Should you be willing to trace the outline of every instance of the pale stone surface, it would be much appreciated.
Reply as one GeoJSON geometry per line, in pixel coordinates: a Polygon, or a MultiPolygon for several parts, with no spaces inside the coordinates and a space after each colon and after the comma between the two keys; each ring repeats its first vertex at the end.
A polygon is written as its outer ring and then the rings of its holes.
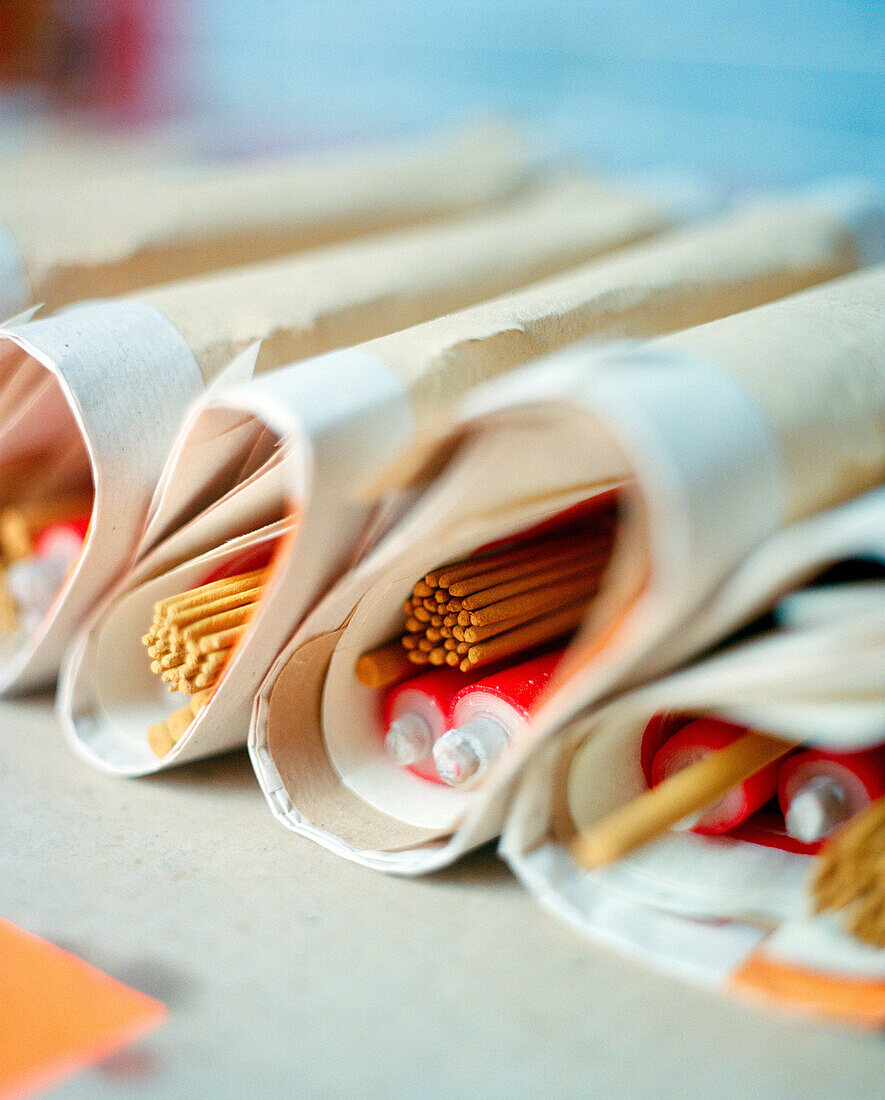
{"type": "Polygon", "coordinates": [[[146,780],[111,780],[81,765],[63,743],[47,699],[0,705],[0,915],[72,950],[113,975],[163,1000],[170,1008],[170,1023],[127,1051],[55,1088],[51,1096],[105,1098],[253,1096],[434,1097],[696,1096],[861,1097],[879,1093],[883,1047],[877,1035],[785,1018],[679,984],[584,942],[538,909],[488,849],[449,872],[417,881],[388,878],[352,865],[288,833],[273,821],[254,783],[245,754],[232,755],[146,780]]]}

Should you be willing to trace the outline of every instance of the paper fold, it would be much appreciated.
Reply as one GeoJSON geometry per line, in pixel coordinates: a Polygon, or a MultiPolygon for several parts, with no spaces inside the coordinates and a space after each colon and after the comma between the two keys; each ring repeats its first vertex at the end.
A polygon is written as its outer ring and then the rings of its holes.
{"type": "Polygon", "coordinates": [[[507,788],[526,747],[606,695],[651,677],[692,654],[680,642],[680,632],[698,630],[697,647],[720,638],[776,596],[784,571],[769,572],[748,590],[729,589],[730,576],[792,518],[877,483],[885,468],[885,452],[858,446],[885,412],[885,375],[879,362],[883,341],[872,305],[882,294],[883,272],[843,280],[784,301],[629,351],[576,349],[514,375],[466,405],[483,415],[459,425],[440,450],[455,450],[437,480],[395,529],[326,596],[299,629],[268,675],[254,710],[249,746],[256,763],[266,752],[286,786],[290,808],[282,811],[278,788],[271,808],[288,825],[368,865],[409,872],[435,868],[500,829],[507,788]],[[414,781],[384,762],[374,704],[353,680],[352,665],[359,654],[396,634],[402,599],[425,570],[512,530],[511,498],[545,499],[524,480],[540,466],[564,492],[569,487],[590,497],[593,485],[626,483],[629,501],[607,581],[567,657],[556,688],[535,716],[529,733],[464,806],[461,792],[425,789],[423,818],[408,808],[421,797],[403,786],[414,781]],[[361,790],[365,813],[401,820],[404,837],[416,824],[436,831],[432,850],[394,843],[388,851],[374,850],[337,811],[361,790]],[[794,488],[799,456],[788,469],[784,441],[797,436],[796,426],[781,419],[791,406],[808,434],[825,433],[833,446],[816,445],[806,457],[804,478],[818,489],[794,488]],[[866,405],[836,407],[813,400],[845,373],[863,380],[866,405]],[[766,358],[793,390],[774,384],[768,396],[757,386],[756,365],[766,358]],[[320,707],[287,717],[299,676],[320,707]],[[465,501],[489,517],[472,531],[459,512],[465,501]],[[729,592],[726,614],[703,618],[719,592],[729,592]],[[319,784],[325,794],[307,814],[300,799],[319,784]],[[795,338],[809,326],[816,333],[813,347],[795,338]],[[568,472],[551,464],[560,455],[572,456],[568,472]],[[494,488],[482,481],[488,470],[495,470],[494,488]],[[329,652],[314,643],[330,638],[329,652]]]}
{"type": "Polygon", "coordinates": [[[36,635],[3,637],[0,690],[21,690],[43,685],[53,678],[73,631],[115,577],[131,562],[155,485],[184,408],[203,390],[202,374],[187,345],[162,316],[141,303],[121,302],[83,306],[64,318],[51,318],[0,331],[0,367],[9,378],[17,371],[43,376],[37,400],[24,409],[20,422],[14,419],[0,428],[0,459],[15,458],[21,449],[40,449],[42,432],[47,447],[62,430],[79,438],[94,493],[92,519],[81,556],[36,635]]]}
{"type": "MultiPolygon", "coordinates": [[[[885,1021],[885,954],[852,941],[831,916],[810,918],[807,889],[808,857],[736,839],[725,843],[687,833],[671,833],[606,869],[587,873],[575,863],[567,847],[569,828],[585,828],[646,787],[639,763],[638,741],[650,717],[661,712],[714,715],[798,742],[846,752],[881,743],[885,729],[885,605],[859,612],[830,602],[830,613],[812,622],[764,635],[625,695],[563,726],[556,736],[540,739],[523,760],[501,845],[502,854],[542,905],[583,933],[686,979],[768,998],[794,1008],[812,1008],[802,990],[817,989],[814,1010],[864,1023],[885,1021]],[[839,992],[847,982],[847,1003],[839,992]],[[767,936],[763,926],[778,926],[767,936]],[[871,1014],[871,996],[879,1008],[871,1014]]],[[[885,561],[881,540],[885,496],[879,491],[787,530],[757,555],[774,561],[779,549],[793,549],[791,568],[781,571],[780,584],[801,582],[839,560],[860,557],[885,561]]]]}

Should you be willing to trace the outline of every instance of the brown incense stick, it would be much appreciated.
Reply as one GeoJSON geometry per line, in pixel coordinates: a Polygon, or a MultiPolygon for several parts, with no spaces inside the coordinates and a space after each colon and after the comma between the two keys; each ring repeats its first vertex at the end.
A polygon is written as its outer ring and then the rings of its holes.
{"type": "Polygon", "coordinates": [[[587,603],[595,593],[610,554],[613,537],[613,516],[610,511],[597,518],[589,531],[567,530],[466,558],[431,571],[417,581],[410,596],[402,602],[406,632],[401,636],[399,657],[394,658],[386,647],[363,656],[357,678],[378,686],[394,682],[424,665],[458,667],[463,671],[512,656],[573,631],[580,623],[587,603]],[[384,654],[385,673],[375,670],[376,654],[384,654]]]}
{"type": "Polygon", "coordinates": [[[148,731],[147,738],[150,747],[158,757],[164,757],[180,739],[204,705],[208,702],[211,692],[205,691],[193,696],[188,705],[175,711],[165,720],[152,726],[148,731]]]}
{"type": "Polygon", "coordinates": [[[266,569],[259,569],[232,577],[225,578],[164,599],[155,604],[153,622],[142,640],[152,660],[151,670],[174,690],[190,695],[214,686],[244,633],[265,590],[266,569]]]}
{"type": "Polygon", "coordinates": [[[364,654],[356,662],[355,674],[359,682],[369,688],[382,688],[393,684],[414,674],[415,670],[412,663],[413,653],[404,651],[399,642],[394,641],[364,654]]]}
{"type": "Polygon", "coordinates": [[[610,520],[601,520],[594,528],[592,535],[573,533],[563,536],[554,536],[542,541],[527,543],[499,551],[491,551],[481,556],[464,559],[427,574],[423,582],[430,587],[451,590],[451,586],[498,569],[527,562],[529,568],[536,561],[557,554],[564,555],[574,550],[585,550],[595,538],[605,539],[610,531],[610,520]]]}
{"type": "MultiPolygon", "coordinates": [[[[523,592],[476,610],[469,614],[469,625],[472,629],[500,624],[505,621],[521,618],[525,619],[544,611],[551,611],[568,604],[582,596],[589,596],[594,591],[598,577],[598,570],[592,570],[589,577],[585,572],[567,577],[558,583],[553,582],[540,588],[523,592]]],[[[473,640],[465,635],[465,641],[473,640]]]]}
{"type": "Polygon", "coordinates": [[[751,730],[724,748],[711,753],[671,776],[617,810],[576,839],[572,846],[572,854],[579,864],[589,870],[615,861],[654,839],[686,817],[712,804],[729,790],[795,747],[782,740],[751,730]]]}
{"type": "Polygon", "coordinates": [[[577,603],[550,614],[542,616],[518,628],[510,630],[470,647],[459,668],[465,672],[475,667],[514,656],[523,651],[559,638],[577,628],[583,619],[586,608],[586,601],[582,600],[577,603]]]}
{"type": "Polygon", "coordinates": [[[564,580],[581,576],[597,579],[607,559],[607,555],[565,563],[542,572],[528,574],[488,587],[461,600],[462,610],[459,614],[474,612],[490,605],[526,592],[556,584],[564,580]]]}

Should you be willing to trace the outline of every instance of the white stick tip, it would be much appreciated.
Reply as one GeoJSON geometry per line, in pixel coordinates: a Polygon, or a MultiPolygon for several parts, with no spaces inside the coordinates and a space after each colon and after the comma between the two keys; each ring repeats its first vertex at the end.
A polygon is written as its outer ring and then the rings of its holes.
{"type": "Polygon", "coordinates": [[[469,744],[447,734],[439,740],[434,747],[433,754],[438,776],[450,786],[462,786],[478,772],[480,765],[479,759],[469,744]]]}
{"type": "Polygon", "coordinates": [[[791,800],[785,816],[785,825],[789,835],[804,843],[812,843],[824,838],[848,817],[848,807],[845,800],[835,786],[829,783],[820,783],[803,788],[791,800]]]}
{"type": "Polygon", "coordinates": [[[432,733],[426,720],[418,714],[409,712],[400,716],[391,723],[384,740],[385,752],[398,766],[407,767],[423,761],[430,753],[432,745],[432,733]]]}
{"type": "Polygon", "coordinates": [[[437,741],[433,749],[433,755],[439,777],[448,785],[462,787],[473,779],[478,779],[505,750],[508,740],[508,732],[500,722],[488,716],[476,716],[460,727],[451,730],[437,741]]]}

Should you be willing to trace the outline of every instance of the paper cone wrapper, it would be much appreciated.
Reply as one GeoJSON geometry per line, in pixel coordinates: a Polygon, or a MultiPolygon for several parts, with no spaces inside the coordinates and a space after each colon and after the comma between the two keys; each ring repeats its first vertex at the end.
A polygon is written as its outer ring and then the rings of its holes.
{"type": "MultiPolygon", "coordinates": [[[[556,738],[541,741],[523,763],[500,848],[517,875],[545,907],[589,937],[687,980],[719,990],[752,996],[786,1007],[880,1027],[885,1021],[885,953],[853,940],[832,916],[811,917],[808,883],[811,856],[739,838],[709,838],[689,832],[671,832],[607,867],[589,873],[577,864],[570,851],[571,839],[647,788],[638,751],[646,724],[658,712],[714,716],[783,737],[785,741],[848,752],[881,743],[885,727],[885,587],[879,583],[878,613],[830,604],[826,616],[748,643],[624,696],[562,729],[556,738]]],[[[870,542],[861,535],[856,514],[829,516],[805,531],[834,555],[868,554],[870,542]]],[[[883,496],[866,513],[881,526],[883,496]]]]}
{"type": "MultiPolygon", "coordinates": [[[[538,156],[516,132],[492,123],[438,140],[274,164],[204,168],[145,167],[142,172],[128,171],[62,188],[55,182],[18,189],[0,198],[0,222],[16,245],[33,299],[53,309],[76,300],[126,293],[139,288],[273,256],[398,225],[418,222],[499,201],[516,191],[537,168],[538,156]]],[[[6,285],[0,286],[0,316],[8,316],[17,307],[6,304],[6,285]]]]}
{"type": "MultiPolygon", "coordinates": [[[[143,553],[229,493],[238,498],[192,529],[197,533],[188,548],[176,540],[162,552],[162,561],[180,563],[184,553],[210,550],[209,532],[226,531],[221,516],[234,516],[229,534],[250,531],[247,500],[268,492],[280,469],[236,489],[234,474],[256,443],[255,415],[265,427],[278,423],[284,440],[302,448],[338,446],[338,406],[357,420],[390,400],[396,432],[388,424],[376,439],[358,432],[362,452],[351,466],[354,486],[368,479],[415,436],[415,423],[439,423],[462,390],[536,353],[611,324],[656,332],[685,320],[684,298],[691,298],[693,315],[703,318],[819,277],[854,261],[848,223],[816,200],[770,205],[728,218],[708,229],[675,236],[668,242],[626,251],[626,267],[616,260],[585,266],[563,284],[556,280],[362,345],[354,353],[289,368],[254,394],[225,398],[222,409],[205,408],[182,434],[157,493],[139,553],[143,553]],[[322,390],[329,405],[327,420],[317,419],[311,397],[317,372],[327,372],[322,390]],[[767,245],[751,258],[745,240],[751,231],[767,245]],[[361,412],[344,392],[351,389],[364,403],[361,412]],[[527,339],[511,343],[525,321],[527,339]],[[619,307],[629,312],[629,320],[614,322],[619,307]],[[238,421],[231,402],[241,402],[238,421]]],[[[349,269],[348,306],[339,311],[338,339],[353,336],[362,305],[377,300],[353,292],[354,278],[365,280],[378,270],[382,289],[397,285],[400,300],[408,299],[410,286],[432,288],[438,302],[486,264],[490,280],[500,279],[506,238],[515,234],[512,211],[468,229],[450,229],[438,254],[467,252],[453,276],[444,274],[451,263],[428,263],[430,235],[366,246],[381,249],[349,269]]],[[[551,251],[569,252],[581,238],[578,223],[589,225],[580,247],[609,247],[616,239],[661,225],[662,206],[630,196],[601,197],[588,217],[586,184],[564,184],[560,197],[527,204],[515,217],[522,220],[527,251],[514,254],[518,270],[551,251]],[[531,217],[536,219],[532,235],[524,232],[531,217]]],[[[242,282],[215,277],[210,295],[174,288],[145,298],[182,331],[204,372],[210,374],[218,357],[230,354],[269,329],[266,312],[260,325],[233,307],[244,293],[242,282]],[[231,334],[227,345],[219,339],[220,331],[231,334]]],[[[338,559],[353,553],[374,513],[330,463],[329,490],[311,483],[309,508],[300,483],[284,502],[297,502],[299,561],[315,540],[310,531],[327,504],[324,496],[346,503],[348,543],[338,537],[329,543],[338,559]]],[[[276,648],[252,629],[240,646],[267,649],[264,672],[318,594],[306,582],[313,574],[298,566],[290,611],[273,616],[284,629],[276,648]]],[[[305,349],[313,330],[335,331],[335,290],[324,312],[289,313],[265,346],[305,349]]],[[[265,270],[259,276],[263,293],[251,286],[249,301],[280,303],[281,279],[274,287],[265,270]]],[[[325,285],[332,288],[346,282],[335,276],[326,268],[325,285]]],[[[187,758],[184,743],[164,763],[187,758]]],[[[199,743],[203,752],[213,741],[205,731],[199,743]]],[[[89,650],[77,675],[88,676],[89,650]]],[[[265,496],[254,519],[266,516],[265,496]]],[[[214,700],[208,712],[222,714],[214,700]]]]}
{"type": "MultiPolygon", "coordinates": [[[[50,330],[57,345],[64,338],[68,358],[76,355],[90,366],[71,385],[88,385],[97,392],[117,386],[117,362],[101,340],[95,341],[96,323],[106,335],[123,307],[139,315],[141,339],[146,348],[171,346],[190,370],[195,360],[204,379],[214,379],[238,355],[241,363],[232,373],[238,378],[249,366],[244,357],[257,345],[257,367],[262,369],[385,332],[404,322],[421,320],[455,304],[474,299],[661,227],[666,214],[640,199],[604,192],[583,180],[571,179],[495,214],[308,254],[293,260],[258,265],[149,292],[126,308],[117,303],[94,303],[42,323],[32,335],[21,329],[22,338],[40,350],[50,330]],[[84,328],[79,319],[86,316],[92,319],[84,328]]],[[[14,404],[9,396],[6,419],[21,418],[20,435],[37,432],[41,406],[26,409],[46,377],[42,367],[32,368],[30,385],[20,369],[21,390],[14,404]]],[[[137,384],[139,368],[147,374],[154,369],[151,349],[138,359],[129,348],[128,403],[142,401],[137,384]]],[[[172,389],[163,414],[173,423],[184,411],[172,389]]],[[[121,444],[138,425],[124,414],[117,423],[121,444]]],[[[131,536],[119,551],[131,556],[131,536]]]]}
{"type": "MultiPolygon", "coordinates": [[[[512,294],[369,344],[366,350],[384,361],[413,387],[419,401],[426,394],[431,410],[444,395],[463,392],[466,388],[580,339],[609,340],[673,332],[742,311],[854,270],[862,262],[879,262],[885,255],[885,215],[880,201],[866,185],[810,192],[801,196],[741,208],[705,224],[665,235],[512,294]]],[[[429,418],[426,430],[439,429],[429,418]]]]}
{"type": "MultiPolygon", "coordinates": [[[[686,333],[686,352],[675,337],[638,348],[596,353],[578,349],[511,377],[470,402],[483,416],[461,427],[442,449],[466,437],[433,485],[394,530],[323,599],[301,626],[271,671],[256,703],[249,743],[257,771],[277,817],[365,864],[409,872],[432,869],[501,829],[495,812],[506,799],[507,755],[479,789],[468,793],[441,788],[394,766],[383,756],[377,694],[360,687],[353,674],[355,659],[403,630],[401,603],[425,571],[530,524],[518,509],[521,500],[532,521],[617,483],[625,486],[625,507],[606,579],[565,659],[553,691],[522,739],[527,743],[608,694],[654,675],[689,655],[680,641],[683,628],[692,632],[699,647],[722,637],[777,593],[786,565],[771,559],[749,590],[727,589],[730,575],[797,513],[779,442],[782,426],[743,383],[737,340],[757,350],[768,344],[773,375],[801,380],[800,391],[829,393],[840,371],[860,380],[864,416],[881,423],[885,379],[881,371],[882,318],[870,305],[881,293],[883,274],[851,278],[722,323],[723,345],[713,352],[715,325],[708,326],[706,359],[695,355],[696,334],[686,333]],[[387,851],[374,846],[376,819],[386,825],[387,851]],[[704,617],[718,591],[729,591],[727,606],[704,617]],[[795,334],[814,331],[815,343],[807,348],[795,334]],[[315,701],[296,708],[297,697],[315,701]]],[[[885,453],[868,447],[871,431],[859,422],[860,411],[843,401],[842,413],[856,428],[848,434],[828,398],[815,419],[797,393],[795,407],[811,434],[829,430],[834,444],[824,467],[817,447],[807,475],[819,485],[819,507],[832,503],[831,469],[851,469],[843,496],[880,481],[885,453]]]]}
{"type": "Polygon", "coordinates": [[[76,750],[94,764],[114,774],[139,775],[244,744],[253,697],[271,663],[312,603],[345,569],[375,509],[352,495],[351,486],[369,455],[385,461],[412,431],[412,416],[401,384],[384,366],[356,351],[341,351],[282,372],[269,373],[247,386],[229,387],[192,409],[172,453],[171,464],[182,475],[158,494],[162,509],[174,510],[206,486],[201,477],[185,483],[186,472],[216,470],[216,488],[234,485],[144,556],[101,605],[77,639],[64,665],[57,704],[61,721],[76,750]],[[206,578],[260,546],[274,547],[267,591],[212,696],[211,700],[168,755],[156,757],[147,740],[148,729],[188,701],[182,694],[172,697],[150,667],[142,641],[156,601],[206,582],[206,578]],[[256,467],[239,482],[235,474],[252,468],[256,467]]]}
{"type": "MultiPolygon", "coordinates": [[[[0,462],[13,469],[42,454],[55,454],[58,470],[93,488],[93,510],[82,552],[36,632],[4,632],[0,654],[0,690],[20,690],[45,685],[55,677],[64,650],[75,629],[122,570],[130,564],[145,522],[150,500],[185,409],[206,388],[200,367],[182,337],[161,314],[143,303],[124,301],[79,307],[66,315],[0,329],[0,462]]],[[[23,475],[22,489],[35,493],[34,482],[23,475]]],[[[242,375],[243,367],[235,364],[230,373],[242,375]]]]}
{"type": "MultiPolygon", "coordinates": [[[[461,393],[473,385],[585,336],[658,333],[733,311],[821,279],[855,262],[861,234],[852,227],[876,209],[862,189],[837,203],[813,196],[751,208],[698,229],[679,232],[633,247],[512,293],[367,342],[359,349],[403,384],[418,426],[438,431],[461,393]]],[[[572,179],[488,217],[313,254],[288,263],[262,265],[149,293],[142,298],[174,323],[207,375],[259,339],[258,370],[358,342],[373,328],[392,328],[422,314],[443,311],[457,299],[482,294],[528,277],[533,268],[571,262],[579,250],[607,250],[635,235],[655,232],[672,217],[672,203],[602,190],[598,186],[572,179]]],[[[168,513],[152,522],[149,546],[186,516],[168,513]]],[[[361,482],[369,482],[379,468],[368,454],[361,482]]],[[[216,473],[209,465],[204,496],[211,496],[216,473]]],[[[296,371],[278,391],[298,385],[296,371]]],[[[188,484],[200,476],[200,469],[187,471],[188,484]]]]}

